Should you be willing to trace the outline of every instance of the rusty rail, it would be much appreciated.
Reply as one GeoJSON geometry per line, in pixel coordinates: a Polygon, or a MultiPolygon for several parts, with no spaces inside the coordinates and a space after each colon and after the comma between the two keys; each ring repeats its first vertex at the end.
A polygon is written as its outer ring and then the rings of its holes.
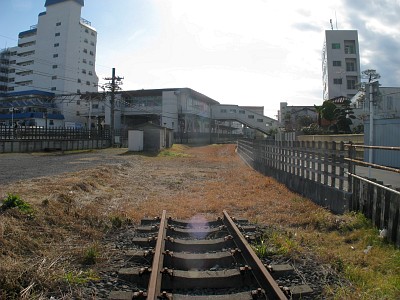
{"type": "Polygon", "coordinates": [[[147,296],[149,300],[157,299],[160,293],[161,289],[161,285],[162,277],[161,270],[163,266],[163,252],[165,247],[166,229],[167,223],[166,214],[166,210],[163,210],[156,244],[153,261],[152,266],[152,270],[149,281],[147,296]]]}
{"type": "Polygon", "coordinates": [[[243,236],[238,228],[232,219],[229,215],[225,209],[223,212],[224,216],[225,224],[230,232],[234,237],[235,242],[241,250],[247,263],[251,268],[261,288],[263,288],[268,297],[271,297],[271,299],[279,299],[286,300],[287,298],[285,294],[281,290],[276,282],[269,273],[262,262],[254,252],[247,241],[243,236]]]}

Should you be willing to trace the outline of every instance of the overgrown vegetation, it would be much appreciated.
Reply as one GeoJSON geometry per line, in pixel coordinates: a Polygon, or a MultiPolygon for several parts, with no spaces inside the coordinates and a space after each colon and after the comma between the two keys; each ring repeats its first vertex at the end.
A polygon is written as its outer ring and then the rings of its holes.
{"type": "Polygon", "coordinates": [[[13,191],[36,212],[31,218],[17,208],[4,210],[0,215],[0,298],[11,299],[21,299],[21,293],[25,292],[25,299],[49,299],[51,295],[59,299],[63,295],[70,295],[74,289],[98,278],[99,268],[103,266],[110,255],[102,240],[106,232],[113,233],[131,222],[139,222],[140,218],[159,216],[164,208],[172,218],[186,219],[196,217],[212,220],[221,215],[224,208],[233,216],[246,218],[268,228],[254,247],[260,256],[279,255],[294,259],[311,257],[343,278],[343,285],[326,287],[324,299],[400,299],[400,251],[387,242],[362,214],[354,213],[338,216],[293,193],[274,180],[251,170],[235,156],[235,145],[218,145],[191,148],[178,145],[171,150],[187,155],[183,158],[178,156],[161,157],[123,156],[126,163],[57,176],[23,181],[7,186],[0,186],[1,197],[6,197],[5,191],[13,191]]]}

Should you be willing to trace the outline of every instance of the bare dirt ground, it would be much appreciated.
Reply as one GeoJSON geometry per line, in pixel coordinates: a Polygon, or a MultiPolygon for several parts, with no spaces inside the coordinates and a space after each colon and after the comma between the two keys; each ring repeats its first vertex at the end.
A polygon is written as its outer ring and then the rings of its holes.
{"type": "MultiPolygon", "coordinates": [[[[15,210],[0,211],[0,299],[49,299],[48,294],[64,295],[64,299],[70,299],[65,288],[66,282],[69,287],[79,283],[80,275],[85,274],[84,282],[93,278],[86,268],[82,271],[82,259],[87,256],[88,250],[96,250],[96,260],[106,263],[110,256],[109,247],[103,243],[103,238],[115,230],[116,220],[126,224],[136,224],[141,218],[157,216],[165,209],[171,217],[185,219],[197,216],[213,219],[221,215],[223,208],[236,217],[246,218],[255,223],[275,228],[284,234],[274,236],[281,252],[296,258],[304,257],[316,258],[331,271],[331,262],[338,262],[338,272],[347,263],[343,253],[336,253],[329,240],[336,243],[336,235],[328,236],[323,233],[339,229],[344,225],[353,226],[355,221],[351,218],[334,216],[311,202],[291,192],[277,182],[254,171],[242,162],[236,154],[234,145],[212,145],[203,147],[192,147],[177,146],[174,152],[164,152],[163,156],[134,155],[123,149],[109,149],[84,153],[63,155],[53,154],[36,154],[0,155],[0,199],[4,199],[9,193],[16,194],[32,205],[34,213],[27,215],[15,210]]],[[[336,250],[341,249],[346,253],[351,249],[358,249],[350,257],[356,257],[361,265],[368,264],[369,257],[358,258],[366,243],[362,238],[352,236],[350,241],[344,242],[341,237],[336,250]]],[[[343,282],[341,298],[354,299],[369,299],[362,297],[346,297],[354,291],[355,287],[347,288],[343,282]]],[[[328,287],[325,298],[335,298],[335,287],[328,287]]]]}

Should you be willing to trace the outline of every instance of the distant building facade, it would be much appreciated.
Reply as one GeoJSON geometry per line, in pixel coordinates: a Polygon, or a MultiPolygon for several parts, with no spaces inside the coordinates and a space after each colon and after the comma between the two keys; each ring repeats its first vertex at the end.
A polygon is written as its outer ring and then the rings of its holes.
{"type": "Polygon", "coordinates": [[[338,97],[344,96],[350,99],[358,92],[357,88],[360,81],[360,58],[358,38],[358,34],[356,30],[325,30],[325,40],[322,53],[323,94],[323,99],[327,100],[338,97]]]}
{"type": "MultiPolygon", "coordinates": [[[[10,101],[16,96],[20,97],[22,92],[27,96],[30,91],[33,96],[37,91],[51,93],[55,95],[76,93],[97,92],[98,79],[95,70],[97,35],[96,31],[87,20],[81,18],[81,10],[84,5],[84,0],[45,0],[46,11],[39,14],[38,23],[27,30],[19,33],[18,40],[18,46],[2,50],[0,54],[0,92],[6,101],[10,101]]],[[[59,109],[69,121],[82,122],[80,107],[76,103],[65,101],[57,104],[59,109]]]]}
{"type": "Polygon", "coordinates": [[[317,123],[318,115],[314,106],[288,106],[288,102],[280,102],[280,109],[278,112],[278,119],[279,127],[283,128],[287,131],[297,131],[304,127],[308,126],[312,123],[317,123]]]}

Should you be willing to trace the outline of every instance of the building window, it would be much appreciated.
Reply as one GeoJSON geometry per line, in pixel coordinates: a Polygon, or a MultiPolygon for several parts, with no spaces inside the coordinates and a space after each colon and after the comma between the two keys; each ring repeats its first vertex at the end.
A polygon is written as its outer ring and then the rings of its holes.
{"type": "Polygon", "coordinates": [[[89,65],[92,66],[94,65],[92,61],[89,61],[89,65]]]}
{"type": "Polygon", "coordinates": [[[86,31],[84,32],[89,33],[89,30],[87,29],[84,30],[86,31]]]}
{"type": "Polygon", "coordinates": [[[89,76],[90,75],[93,75],[92,71],[88,71],[89,76]]]}
{"type": "Polygon", "coordinates": [[[77,100],[77,105],[80,105],[80,100],[77,100]]]}
{"type": "Polygon", "coordinates": [[[357,71],[356,70],[356,65],[354,61],[347,61],[346,64],[346,71],[351,72],[357,71]]]}
{"type": "Polygon", "coordinates": [[[52,91],[56,91],[56,87],[52,87],[51,89],[52,91]]]}
{"type": "Polygon", "coordinates": [[[332,49],[340,49],[340,43],[332,43],[332,49]]]}
{"type": "Polygon", "coordinates": [[[86,49],[83,50],[84,53],[88,53],[88,50],[86,49]]]}
{"type": "Polygon", "coordinates": [[[92,30],[91,35],[94,36],[95,36],[95,34],[92,30]]]}
{"type": "Polygon", "coordinates": [[[57,26],[61,26],[61,22],[57,22],[56,25],[57,26]]]}
{"type": "Polygon", "coordinates": [[[225,109],[221,109],[220,112],[223,113],[227,113],[227,110],[225,109]]]}
{"type": "Polygon", "coordinates": [[[93,56],[94,56],[94,52],[92,51],[90,51],[90,55],[93,56]]]}
{"type": "Polygon", "coordinates": [[[56,80],[57,78],[57,76],[52,76],[52,80],[56,80]]]}
{"type": "Polygon", "coordinates": [[[58,32],[59,33],[55,33],[55,35],[56,37],[60,36],[60,33],[58,32]]]}
{"type": "Polygon", "coordinates": [[[54,69],[58,68],[58,65],[53,65],[52,68],[54,69]]]}
{"type": "Polygon", "coordinates": [[[76,111],[76,116],[80,116],[80,111],[76,111]]]}
{"type": "Polygon", "coordinates": [[[393,97],[391,96],[387,96],[387,110],[392,110],[393,108],[393,97]]]}
{"type": "Polygon", "coordinates": [[[342,83],[342,78],[334,78],[333,81],[334,84],[338,84],[341,85],[342,83]]]}
{"type": "Polygon", "coordinates": [[[57,58],[58,56],[58,54],[53,54],[53,58],[57,58]]]}
{"type": "Polygon", "coordinates": [[[95,43],[92,41],[89,43],[93,46],[95,46],[95,43]]]}
{"type": "Polygon", "coordinates": [[[335,66],[340,67],[341,65],[341,61],[333,61],[333,66],[335,66]]]}
{"type": "Polygon", "coordinates": [[[82,69],[82,73],[85,74],[86,74],[86,70],[84,69],[82,69]]]}
{"type": "Polygon", "coordinates": [[[257,119],[257,122],[264,122],[264,120],[262,119],[257,119]]]}
{"type": "Polygon", "coordinates": [[[81,79],[78,78],[77,81],[79,83],[81,83],[81,79]]]}
{"type": "Polygon", "coordinates": [[[254,115],[248,115],[249,120],[250,119],[254,119],[254,115]]]}
{"type": "Polygon", "coordinates": [[[59,43],[55,43],[54,46],[55,47],[59,47],[59,43]]]}
{"type": "Polygon", "coordinates": [[[245,110],[239,110],[239,114],[245,114],[245,110]]]}
{"type": "Polygon", "coordinates": [[[77,89],[77,94],[80,94],[80,89],[77,89]]]}
{"type": "Polygon", "coordinates": [[[347,89],[353,90],[351,89],[356,89],[356,86],[357,82],[356,78],[348,78],[347,81],[347,89]]]}
{"type": "Polygon", "coordinates": [[[54,125],[54,120],[49,120],[49,125],[54,125]]]}
{"type": "Polygon", "coordinates": [[[84,39],[84,42],[87,43],[88,43],[88,39],[84,39]]]}
{"type": "Polygon", "coordinates": [[[85,59],[82,60],[83,63],[87,63],[87,60],[85,59]]]}
{"type": "Polygon", "coordinates": [[[90,86],[88,85],[90,85],[90,81],[86,81],[86,85],[90,86]]]}

